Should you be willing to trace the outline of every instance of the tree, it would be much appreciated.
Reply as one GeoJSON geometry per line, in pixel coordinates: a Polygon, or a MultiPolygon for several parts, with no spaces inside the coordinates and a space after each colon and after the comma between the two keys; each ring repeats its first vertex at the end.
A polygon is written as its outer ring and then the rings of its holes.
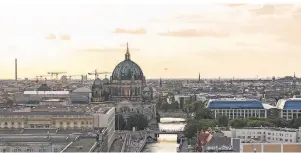
{"type": "Polygon", "coordinates": [[[119,114],[116,114],[115,117],[115,130],[125,130],[126,124],[126,122],[123,116],[119,114]]]}
{"type": "Polygon", "coordinates": [[[232,119],[231,126],[234,128],[242,128],[247,126],[248,121],[245,119],[234,119],[233,121],[232,119]]]}
{"type": "Polygon", "coordinates": [[[159,113],[160,112],[156,112],[156,119],[157,123],[160,123],[160,119],[161,117],[159,113]]]}
{"type": "Polygon", "coordinates": [[[196,112],[195,117],[196,120],[205,119],[214,119],[214,117],[213,113],[210,109],[206,108],[202,108],[200,109],[196,112]]]}
{"type": "Polygon", "coordinates": [[[297,119],[292,119],[290,122],[290,128],[297,128],[301,127],[301,118],[295,118],[297,119]]]}
{"type": "Polygon", "coordinates": [[[179,105],[177,101],[172,101],[171,105],[170,103],[169,105],[169,109],[174,110],[178,109],[179,107],[179,105]]]}
{"type": "Polygon", "coordinates": [[[210,127],[214,127],[216,124],[214,120],[208,119],[203,119],[199,120],[189,120],[185,126],[184,131],[185,138],[186,137],[190,139],[194,137],[197,133],[197,131],[206,130],[210,127]]]}
{"type": "Polygon", "coordinates": [[[163,102],[161,106],[161,110],[162,109],[166,112],[169,108],[169,104],[167,102],[163,102]]]}
{"type": "Polygon", "coordinates": [[[218,117],[218,126],[224,127],[228,127],[229,123],[229,119],[228,116],[224,115],[222,115],[218,117]]]}
{"type": "Polygon", "coordinates": [[[147,126],[148,128],[148,122],[146,117],[142,114],[134,114],[130,116],[129,117],[127,121],[126,128],[128,130],[132,130],[134,126],[136,129],[137,130],[144,130],[147,126]]]}

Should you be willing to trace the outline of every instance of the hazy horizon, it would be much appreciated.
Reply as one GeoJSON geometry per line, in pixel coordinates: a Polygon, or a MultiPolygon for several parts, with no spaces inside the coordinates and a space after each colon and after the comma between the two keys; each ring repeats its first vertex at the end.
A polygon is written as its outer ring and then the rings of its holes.
{"type": "Polygon", "coordinates": [[[29,3],[17,4],[0,2],[0,48],[1,52],[0,61],[0,67],[2,71],[0,78],[14,79],[14,59],[18,57],[18,78],[33,78],[38,75],[45,75],[50,71],[64,71],[71,75],[86,74],[95,70],[112,72],[115,66],[124,59],[126,48],[125,43],[129,43],[131,59],[139,65],[147,78],[198,78],[199,71],[202,78],[256,78],[292,76],[295,72],[296,76],[301,75],[301,69],[299,69],[301,53],[301,4],[290,5],[272,4],[261,5],[255,4],[197,4],[189,3],[185,4],[159,3],[129,3],[101,4],[91,0],[76,0],[82,3],[65,3],[58,1],[51,1],[45,0],[44,3],[29,3]]]}

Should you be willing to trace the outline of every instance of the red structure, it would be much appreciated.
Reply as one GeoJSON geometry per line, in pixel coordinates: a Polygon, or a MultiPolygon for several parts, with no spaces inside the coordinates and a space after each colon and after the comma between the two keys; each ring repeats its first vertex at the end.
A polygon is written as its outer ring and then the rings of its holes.
{"type": "Polygon", "coordinates": [[[205,131],[201,131],[197,139],[196,150],[198,152],[202,152],[203,146],[207,144],[212,138],[212,134],[209,132],[207,131],[203,132],[205,131]]]}

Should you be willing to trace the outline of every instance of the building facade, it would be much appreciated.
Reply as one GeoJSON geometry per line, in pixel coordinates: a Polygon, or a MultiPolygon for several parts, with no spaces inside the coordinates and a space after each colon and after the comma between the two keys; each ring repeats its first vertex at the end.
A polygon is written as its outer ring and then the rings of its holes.
{"type": "Polygon", "coordinates": [[[283,99],[279,100],[276,106],[277,110],[278,108],[280,112],[280,116],[279,117],[284,119],[289,120],[301,117],[301,98],[292,98],[290,99],[283,99]]]}
{"type": "Polygon", "coordinates": [[[229,119],[242,118],[267,118],[268,116],[268,110],[275,107],[273,107],[267,104],[263,104],[261,101],[249,99],[242,99],[231,98],[231,99],[208,100],[207,108],[211,109],[214,113],[215,118],[216,118],[221,115],[225,115],[229,117],[229,119]]]}

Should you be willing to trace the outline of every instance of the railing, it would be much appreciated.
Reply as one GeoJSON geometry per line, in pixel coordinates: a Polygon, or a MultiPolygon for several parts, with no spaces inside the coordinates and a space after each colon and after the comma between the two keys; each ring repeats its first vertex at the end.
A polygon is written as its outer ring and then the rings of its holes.
{"type": "Polygon", "coordinates": [[[124,140],[121,150],[121,152],[124,152],[127,141],[128,137],[129,137],[129,133],[127,133],[124,140]]]}

